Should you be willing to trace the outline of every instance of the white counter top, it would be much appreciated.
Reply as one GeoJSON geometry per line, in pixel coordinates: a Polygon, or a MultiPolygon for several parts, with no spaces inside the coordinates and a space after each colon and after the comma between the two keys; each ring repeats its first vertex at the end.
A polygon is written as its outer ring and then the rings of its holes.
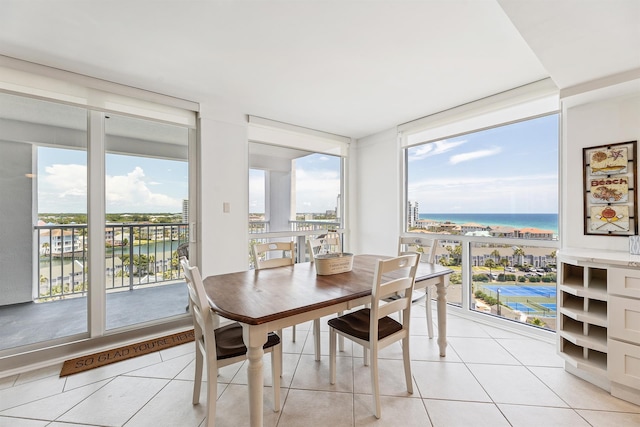
{"type": "Polygon", "coordinates": [[[562,248],[557,253],[558,260],[569,263],[573,260],[585,262],[597,263],[618,266],[636,268],[640,268],[640,255],[633,255],[627,252],[619,251],[576,248],[562,248]]]}

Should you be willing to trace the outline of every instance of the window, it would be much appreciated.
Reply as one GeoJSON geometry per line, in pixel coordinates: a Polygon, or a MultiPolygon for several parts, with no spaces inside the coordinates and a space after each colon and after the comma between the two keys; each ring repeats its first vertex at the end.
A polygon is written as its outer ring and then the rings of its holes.
{"type": "Polygon", "coordinates": [[[251,117],[249,129],[249,228],[251,236],[250,244],[256,241],[266,241],[273,239],[296,240],[296,260],[307,260],[305,240],[309,237],[324,234],[329,230],[343,229],[344,161],[348,144],[347,138],[262,119],[251,117]]]}
{"type": "Polygon", "coordinates": [[[558,240],[558,114],[546,116],[414,146],[407,149],[407,200],[420,208],[419,218],[408,223],[409,231],[420,230],[458,235],[470,235],[490,237],[508,237],[524,239],[558,240]]]}
{"type": "Polygon", "coordinates": [[[438,262],[453,269],[448,296],[449,303],[471,310],[555,330],[555,294],[556,278],[555,251],[559,247],[558,194],[559,122],[557,95],[543,82],[470,105],[420,120],[421,124],[409,124],[401,127],[405,161],[406,186],[403,212],[406,233],[422,233],[434,236],[440,241],[435,255],[438,262]]]}

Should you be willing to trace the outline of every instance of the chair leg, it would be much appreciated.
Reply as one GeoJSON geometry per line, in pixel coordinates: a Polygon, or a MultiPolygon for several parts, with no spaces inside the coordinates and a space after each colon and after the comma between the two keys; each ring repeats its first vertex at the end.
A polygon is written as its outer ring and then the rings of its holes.
{"type": "MultiPolygon", "coordinates": [[[[341,334],[338,338],[338,348],[340,352],[344,352],[344,345],[345,339],[341,334]]],[[[342,311],[338,313],[338,316],[342,316],[344,313],[344,311],[342,311]]]]}
{"type": "Polygon", "coordinates": [[[195,360],[196,366],[195,370],[194,383],[192,403],[194,405],[198,404],[200,399],[201,388],[203,371],[203,355],[199,348],[199,344],[196,340],[196,356],[195,360]]]}
{"type": "Polygon", "coordinates": [[[363,346],[363,356],[364,366],[369,366],[369,352],[367,348],[363,346]]]}
{"type": "Polygon", "coordinates": [[[402,338],[403,357],[405,376],[407,388],[408,393],[413,394],[413,386],[411,369],[410,360],[410,350],[409,343],[410,339],[408,336],[403,339],[402,338]]]}
{"type": "Polygon", "coordinates": [[[320,361],[321,356],[320,331],[320,319],[314,319],[313,324],[314,343],[315,359],[316,361],[320,361]]]}
{"type": "Polygon", "coordinates": [[[429,338],[432,339],[434,336],[433,319],[432,298],[433,286],[428,286],[426,290],[426,299],[425,303],[426,309],[426,313],[428,333],[429,338]]]}
{"type": "Polygon", "coordinates": [[[217,396],[217,378],[218,372],[216,358],[212,358],[207,354],[207,427],[215,427],[216,404],[217,396]]]}
{"type": "Polygon", "coordinates": [[[336,336],[337,334],[333,328],[330,328],[329,344],[330,360],[330,384],[335,384],[336,380],[336,336]]]}
{"type": "Polygon", "coordinates": [[[373,349],[371,351],[371,365],[370,369],[372,389],[373,401],[375,413],[375,417],[379,419],[381,416],[381,407],[380,398],[379,381],[378,362],[377,351],[373,349]]]}
{"type": "Polygon", "coordinates": [[[292,342],[295,342],[296,340],[296,325],[293,325],[292,330],[293,337],[292,338],[292,342]]]}
{"type": "MultiPolygon", "coordinates": [[[[276,334],[280,337],[281,345],[283,345],[282,343],[284,342],[283,335],[283,331],[284,330],[280,329],[276,331],[276,334]]],[[[281,374],[280,376],[282,377],[283,368],[282,359],[281,357],[280,361],[281,360],[280,372],[281,374]]]]}
{"type": "Polygon", "coordinates": [[[280,401],[281,383],[282,355],[282,343],[273,348],[271,353],[272,361],[271,365],[272,371],[273,402],[274,406],[274,412],[279,412],[281,408],[280,401]]]}

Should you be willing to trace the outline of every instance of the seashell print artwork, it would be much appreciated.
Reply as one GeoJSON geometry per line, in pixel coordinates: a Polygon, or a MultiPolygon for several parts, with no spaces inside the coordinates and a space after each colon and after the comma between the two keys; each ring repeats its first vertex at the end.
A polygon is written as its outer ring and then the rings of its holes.
{"type": "Polygon", "coordinates": [[[592,174],[599,175],[626,173],[627,171],[628,156],[626,147],[619,147],[621,148],[603,149],[596,150],[590,154],[590,165],[592,174]]]}
{"type": "Polygon", "coordinates": [[[631,178],[627,175],[622,176],[604,177],[595,176],[588,179],[588,183],[589,201],[592,203],[626,203],[629,199],[629,185],[631,178]]]}

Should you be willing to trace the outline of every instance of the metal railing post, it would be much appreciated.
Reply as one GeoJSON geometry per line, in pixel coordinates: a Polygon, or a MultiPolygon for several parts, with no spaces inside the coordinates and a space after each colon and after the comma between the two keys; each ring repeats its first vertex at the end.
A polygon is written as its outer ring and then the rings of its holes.
{"type": "Polygon", "coordinates": [[[135,239],[133,231],[133,226],[129,224],[129,234],[130,238],[129,253],[129,290],[133,290],[133,286],[134,286],[133,282],[134,266],[133,260],[134,254],[134,239],[135,239]]]}

